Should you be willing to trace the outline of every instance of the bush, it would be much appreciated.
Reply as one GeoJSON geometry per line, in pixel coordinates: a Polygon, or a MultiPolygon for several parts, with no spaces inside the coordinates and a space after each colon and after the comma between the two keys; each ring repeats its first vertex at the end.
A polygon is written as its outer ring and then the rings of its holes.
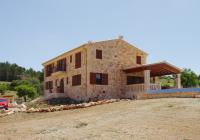
{"type": "Polygon", "coordinates": [[[0,93],[5,93],[5,91],[9,89],[9,85],[4,83],[0,83],[0,93]]]}
{"type": "Polygon", "coordinates": [[[22,80],[16,80],[12,81],[11,85],[10,86],[12,90],[15,90],[16,87],[22,85],[27,85],[33,87],[37,90],[37,95],[41,95],[42,93],[42,87],[40,81],[36,78],[32,78],[28,77],[30,78],[26,78],[22,80]]]}
{"type": "Polygon", "coordinates": [[[17,91],[17,95],[20,97],[23,97],[25,102],[27,101],[27,97],[33,99],[37,96],[37,92],[36,88],[29,85],[20,85],[16,87],[15,90],[17,91]]]}

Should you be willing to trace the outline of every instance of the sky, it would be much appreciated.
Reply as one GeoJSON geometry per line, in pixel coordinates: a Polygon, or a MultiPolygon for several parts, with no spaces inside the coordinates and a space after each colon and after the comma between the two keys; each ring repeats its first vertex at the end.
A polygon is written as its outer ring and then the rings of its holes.
{"type": "Polygon", "coordinates": [[[148,59],[148,63],[159,62],[165,60],[181,68],[190,68],[200,75],[200,0],[0,0],[0,62],[8,61],[12,63],[16,63],[21,66],[28,68],[32,67],[36,70],[41,70],[43,62],[89,41],[98,41],[118,38],[121,34],[125,40],[143,50],[149,54],[148,59]]]}

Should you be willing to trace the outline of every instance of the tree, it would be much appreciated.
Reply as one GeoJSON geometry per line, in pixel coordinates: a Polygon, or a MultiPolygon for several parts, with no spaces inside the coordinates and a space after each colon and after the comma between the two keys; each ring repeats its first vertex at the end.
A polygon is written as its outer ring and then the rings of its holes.
{"type": "Polygon", "coordinates": [[[8,62],[0,62],[0,81],[6,81],[10,82],[14,80],[19,80],[23,78],[21,77],[33,77],[38,78],[42,83],[43,79],[43,72],[39,71],[36,71],[31,68],[27,69],[26,69],[23,67],[19,66],[16,64],[12,64],[8,62]]]}
{"type": "Polygon", "coordinates": [[[181,79],[182,85],[184,88],[191,87],[197,87],[199,84],[199,80],[197,74],[196,74],[190,69],[184,69],[184,70],[181,75],[181,79]]]}
{"type": "Polygon", "coordinates": [[[27,101],[27,97],[33,99],[37,94],[37,92],[36,88],[33,87],[29,85],[20,85],[15,88],[15,89],[17,92],[17,94],[19,97],[23,97],[25,102],[27,101]]]}
{"type": "Polygon", "coordinates": [[[9,86],[7,85],[9,84],[2,83],[0,83],[0,93],[5,93],[6,89],[7,91],[9,86]]]}

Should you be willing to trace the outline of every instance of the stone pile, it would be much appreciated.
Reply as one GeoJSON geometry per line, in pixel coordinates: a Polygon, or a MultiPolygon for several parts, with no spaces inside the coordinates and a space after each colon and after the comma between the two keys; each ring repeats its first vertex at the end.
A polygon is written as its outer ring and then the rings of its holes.
{"type": "Polygon", "coordinates": [[[26,110],[25,112],[29,113],[42,112],[52,112],[66,110],[76,109],[85,108],[98,105],[106,104],[121,101],[118,99],[111,99],[109,100],[104,100],[95,102],[83,103],[79,104],[63,105],[51,107],[43,108],[31,108],[26,110]]]}

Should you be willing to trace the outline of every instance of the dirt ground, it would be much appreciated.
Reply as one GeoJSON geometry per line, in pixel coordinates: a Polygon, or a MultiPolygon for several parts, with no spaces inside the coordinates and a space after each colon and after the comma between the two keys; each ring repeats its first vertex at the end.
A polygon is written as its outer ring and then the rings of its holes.
{"type": "Polygon", "coordinates": [[[175,98],[173,99],[155,99],[149,100],[127,101],[122,101],[115,103],[101,105],[83,109],[72,110],[48,113],[36,113],[32,114],[20,113],[3,118],[0,118],[0,140],[63,140],[68,140],[88,139],[97,140],[102,139],[108,140],[112,139],[119,140],[123,139],[128,140],[128,139],[135,140],[200,140],[200,99],[181,99],[175,98]]]}

